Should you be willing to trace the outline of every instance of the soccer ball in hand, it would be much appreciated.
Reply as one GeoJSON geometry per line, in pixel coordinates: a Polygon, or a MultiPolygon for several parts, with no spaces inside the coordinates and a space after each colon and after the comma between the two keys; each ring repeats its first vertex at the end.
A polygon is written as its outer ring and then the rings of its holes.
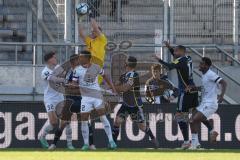
{"type": "Polygon", "coordinates": [[[174,92],[172,90],[168,89],[164,91],[163,95],[164,99],[169,100],[169,101],[173,99],[173,94],[174,92]]]}
{"type": "Polygon", "coordinates": [[[87,3],[81,3],[77,5],[76,8],[76,13],[80,16],[82,16],[88,13],[89,7],[87,3]]]}

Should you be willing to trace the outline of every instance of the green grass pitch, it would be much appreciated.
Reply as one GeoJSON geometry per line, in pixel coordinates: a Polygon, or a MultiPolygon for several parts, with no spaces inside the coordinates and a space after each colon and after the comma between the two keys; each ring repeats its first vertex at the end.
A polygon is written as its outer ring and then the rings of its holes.
{"type": "Polygon", "coordinates": [[[112,151],[100,149],[96,151],[81,151],[78,149],[74,151],[69,151],[62,149],[58,149],[54,151],[49,151],[41,149],[0,149],[0,160],[240,160],[240,150],[206,150],[190,151],[186,151],[171,149],[160,149],[156,150],[150,149],[119,149],[112,151]]]}

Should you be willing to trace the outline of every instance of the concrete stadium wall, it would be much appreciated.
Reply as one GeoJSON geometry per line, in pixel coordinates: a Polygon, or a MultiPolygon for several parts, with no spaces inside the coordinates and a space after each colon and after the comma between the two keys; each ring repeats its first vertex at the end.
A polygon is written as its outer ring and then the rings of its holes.
{"type": "MultiPolygon", "coordinates": [[[[1,74],[0,83],[0,101],[15,100],[32,100],[31,96],[29,95],[33,94],[33,67],[29,66],[1,66],[0,69],[0,76],[1,74]]],[[[43,93],[42,84],[43,83],[40,76],[42,71],[43,67],[36,67],[36,87],[35,94],[41,94],[43,93]]],[[[40,100],[41,98],[43,96],[40,96],[40,100]]]]}

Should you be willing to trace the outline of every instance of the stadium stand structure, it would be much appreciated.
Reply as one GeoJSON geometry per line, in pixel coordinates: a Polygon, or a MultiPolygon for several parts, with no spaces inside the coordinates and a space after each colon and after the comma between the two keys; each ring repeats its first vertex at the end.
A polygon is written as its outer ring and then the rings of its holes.
{"type": "MultiPolygon", "coordinates": [[[[172,26],[174,30],[173,34],[173,38],[176,44],[224,44],[232,44],[232,17],[232,4],[232,0],[217,0],[220,2],[215,4],[211,1],[205,0],[201,1],[185,0],[174,1],[173,13],[174,25],[172,26]]],[[[101,16],[96,19],[102,24],[104,31],[111,41],[124,40],[129,39],[138,44],[154,44],[155,32],[156,29],[164,30],[164,5],[163,1],[144,1],[132,0],[127,3],[129,4],[122,5],[121,23],[116,23],[116,18],[109,16],[111,8],[110,0],[106,0],[101,5],[99,9],[101,16]]],[[[1,26],[2,24],[1,31],[16,39],[12,41],[27,41],[27,10],[36,10],[38,1],[34,0],[32,5],[30,5],[27,0],[10,1],[2,0],[0,2],[3,14],[0,16],[1,26]]],[[[63,41],[64,29],[64,13],[62,13],[64,9],[64,0],[50,0],[48,1],[44,1],[43,20],[45,26],[50,31],[51,35],[56,41],[61,42],[63,41]]],[[[36,37],[37,25],[36,15],[33,14],[33,18],[32,37],[31,41],[35,42],[37,41],[36,37]]],[[[43,42],[47,42],[51,41],[44,31],[43,38],[43,42]]],[[[142,48],[138,51],[146,52],[142,48]]],[[[74,25],[71,32],[74,33],[74,25]]],[[[6,42],[6,39],[1,40],[6,42]]],[[[85,25],[86,28],[89,25],[85,25]]]]}
{"type": "MultiPolygon", "coordinates": [[[[118,43],[124,40],[129,40],[134,44],[154,44],[156,39],[156,30],[160,30],[164,33],[162,37],[169,37],[174,44],[188,44],[193,45],[197,44],[201,46],[195,51],[202,53],[204,45],[212,44],[216,44],[220,46],[233,43],[233,11],[233,0],[203,0],[199,1],[193,0],[176,0],[172,2],[169,15],[172,19],[167,26],[165,25],[164,18],[164,2],[157,0],[123,0],[121,7],[121,12],[113,14],[115,15],[109,16],[112,9],[112,0],[104,0],[100,5],[98,10],[101,16],[96,18],[101,25],[109,40],[118,43]],[[170,33],[167,34],[163,31],[169,26],[170,33]]],[[[20,0],[16,1],[0,0],[0,41],[5,42],[38,42],[37,35],[38,24],[43,31],[42,38],[42,42],[64,42],[64,0],[51,0],[43,1],[43,20],[37,20],[37,0],[20,0]],[[31,23],[29,25],[29,18],[31,23]]],[[[214,47],[204,49],[207,56],[211,57],[216,65],[226,73],[230,74],[230,77],[237,81],[240,81],[240,76],[235,76],[239,71],[239,65],[235,66],[232,65],[233,61],[222,52],[224,51],[229,55],[233,55],[232,47],[226,48],[222,51],[214,47]]],[[[9,82],[8,77],[3,77],[0,83],[4,87],[10,85],[21,86],[25,86],[26,93],[32,92],[30,88],[26,89],[29,83],[27,79],[32,80],[32,73],[31,68],[25,68],[21,67],[21,73],[26,73],[27,77],[21,77],[22,80],[13,80],[9,82]]],[[[0,46],[0,64],[13,63],[16,59],[16,46],[0,46]]],[[[128,50],[128,54],[134,54],[141,61],[147,61],[155,51],[155,47],[133,47],[128,50]]],[[[32,46],[21,46],[17,46],[18,59],[18,63],[32,64],[32,56],[33,50],[32,46]]],[[[240,86],[227,77],[228,82],[232,84],[228,92],[229,97],[240,104],[240,100],[236,97],[234,90],[240,86]]],[[[64,54],[64,47],[43,46],[43,53],[50,49],[56,50],[60,54],[64,54]]],[[[200,58],[194,51],[188,50],[189,54],[193,57],[196,65],[200,58]]],[[[37,88],[34,92],[42,94],[41,83],[37,77],[37,88]]],[[[10,70],[14,73],[18,73],[19,66],[12,66],[12,68],[7,68],[8,72],[10,70]]],[[[89,21],[87,17],[83,22],[85,29],[89,31],[89,21]]],[[[72,42],[74,42],[74,18],[72,18],[72,42]]],[[[7,75],[6,68],[1,69],[2,75],[7,75]]],[[[41,67],[37,67],[37,71],[36,76],[40,74],[41,67]]],[[[72,6],[72,17],[74,17],[74,3],[72,6]]],[[[8,92],[9,94],[14,93],[14,89],[8,92]]],[[[107,55],[108,64],[111,58],[107,55]]],[[[147,65],[142,68],[150,68],[147,65]]],[[[15,91],[20,93],[22,91],[15,91]]]]}
{"type": "MultiPolygon", "coordinates": [[[[0,0],[0,15],[1,13],[0,20],[0,41],[3,42],[22,42],[26,41],[26,34],[25,30],[22,29],[26,28],[27,23],[23,22],[25,16],[22,9],[18,9],[14,8],[14,5],[10,7],[10,6],[6,8],[4,3],[9,3],[9,1],[6,1],[0,0]]],[[[27,60],[27,56],[25,56],[26,52],[26,48],[23,46],[17,46],[17,48],[14,47],[16,46],[0,46],[0,51],[1,49],[0,55],[2,62],[1,60],[2,63],[7,62],[14,60],[15,50],[17,50],[21,56],[22,61],[23,60],[27,60]]]]}

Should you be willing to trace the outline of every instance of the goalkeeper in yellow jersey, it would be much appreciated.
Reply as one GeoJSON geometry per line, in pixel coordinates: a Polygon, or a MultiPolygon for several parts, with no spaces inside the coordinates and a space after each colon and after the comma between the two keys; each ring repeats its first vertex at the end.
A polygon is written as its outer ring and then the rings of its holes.
{"type": "Polygon", "coordinates": [[[88,51],[91,52],[92,58],[92,63],[98,64],[101,68],[102,67],[104,66],[105,52],[105,47],[107,43],[107,39],[103,32],[101,28],[93,17],[91,10],[90,9],[89,14],[91,26],[91,32],[89,35],[85,35],[84,30],[82,26],[79,26],[79,34],[82,39],[85,43],[88,51]]]}

